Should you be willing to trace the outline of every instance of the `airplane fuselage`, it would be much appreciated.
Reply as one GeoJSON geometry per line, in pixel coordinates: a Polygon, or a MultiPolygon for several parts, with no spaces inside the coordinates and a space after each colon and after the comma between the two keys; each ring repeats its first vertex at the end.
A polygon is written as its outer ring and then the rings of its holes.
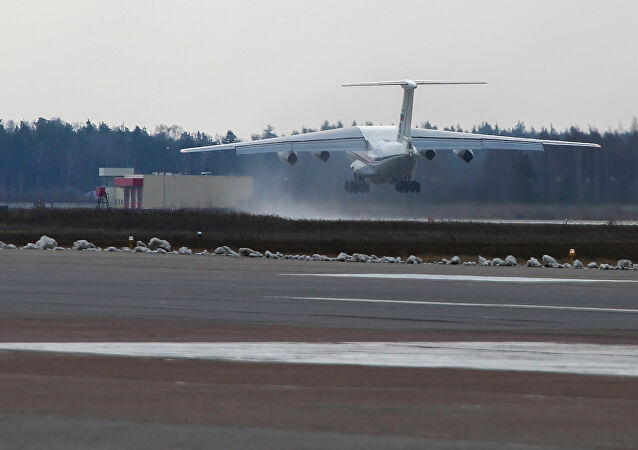
{"type": "Polygon", "coordinates": [[[395,184],[399,181],[409,179],[413,172],[417,162],[417,155],[409,143],[397,141],[397,127],[391,126],[374,126],[370,127],[359,127],[366,140],[369,149],[362,151],[347,152],[347,156],[351,163],[351,168],[357,178],[377,184],[388,183],[395,184]]]}

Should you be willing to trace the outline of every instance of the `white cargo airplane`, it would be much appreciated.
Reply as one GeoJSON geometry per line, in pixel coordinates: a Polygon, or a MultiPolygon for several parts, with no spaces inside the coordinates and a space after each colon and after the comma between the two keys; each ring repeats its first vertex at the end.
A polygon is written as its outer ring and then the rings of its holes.
{"type": "Polygon", "coordinates": [[[487,83],[474,81],[462,81],[404,80],[345,84],[342,86],[402,86],[404,93],[399,126],[356,126],[267,139],[181,149],[182,153],[235,150],[237,155],[269,153],[277,153],[281,160],[291,165],[297,163],[299,152],[309,152],[318,159],[325,162],[330,158],[330,152],[346,152],[354,177],[354,181],[346,181],[345,188],[349,193],[369,192],[369,183],[393,183],[399,193],[420,192],[420,183],[410,179],[417,162],[417,155],[431,161],[438,151],[452,151],[456,158],[467,163],[473,160],[474,151],[490,150],[543,151],[546,146],[601,148],[598,144],[523,138],[411,128],[414,92],[418,85],[474,85],[487,83]]]}

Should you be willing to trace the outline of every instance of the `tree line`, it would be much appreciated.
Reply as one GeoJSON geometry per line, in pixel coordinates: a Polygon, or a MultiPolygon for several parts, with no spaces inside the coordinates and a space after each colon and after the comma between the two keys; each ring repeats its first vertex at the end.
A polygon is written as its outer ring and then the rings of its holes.
{"type": "MultiPolygon", "coordinates": [[[[6,200],[7,191],[13,201],[31,201],[38,199],[76,201],[100,183],[98,167],[134,167],[137,173],[166,172],[196,174],[204,171],[216,174],[244,174],[254,176],[258,192],[265,200],[283,195],[299,200],[310,199],[336,202],[351,198],[343,190],[343,182],[352,176],[344,155],[336,154],[325,164],[305,154],[293,168],[283,164],[273,155],[260,155],[253,157],[236,157],[232,151],[184,155],[179,153],[179,148],[235,142],[239,140],[232,131],[214,137],[202,132],[189,133],[177,126],[159,126],[151,132],[144,128],[111,127],[104,123],[95,124],[89,120],[78,126],[58,119],[39,119],[33,122],[0,122],[0,199],[6,200]]],[[[467,131],[485,134],[601,143],[603,151],[584,149],[550,149],[544,152],[511,152],[494,150],[478,153],[470,164],[461,163],[442,151],[433,161],[420,160],[414,175],[422,184],[422,202],[460,202],[585,203],[589,202],[629,204],[638,202],[638,123],[634,117],[630,129],[601,132],[593,128],[585,130],[575,127],[564,130],[527,128],[522,121],[510,129],[483,123],[470,130],[464,130],[458,125],[443,128],[451,131],[467,131]]],[[[374,201],[397,201],[394,189],[387,187],[373,191],[374,201]]],[[[318,127],[293,130],[292,134],[342,127],[343,123],[326,121],[318,127]]],[[[252,135],[252,140],[278,136],[273,127],[267,126],[263,131],[252,135]]],[[[437,128],[428,121],[418,125],[424,128],[437,128]]]]}

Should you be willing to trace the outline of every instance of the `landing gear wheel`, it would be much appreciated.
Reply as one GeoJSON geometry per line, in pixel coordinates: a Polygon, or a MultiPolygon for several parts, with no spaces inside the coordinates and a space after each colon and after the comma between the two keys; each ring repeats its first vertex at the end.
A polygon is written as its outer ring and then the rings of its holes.
{"type": "Polygon", "coordinates": [[[407,193],[409,192],[420,193],[420,183],[414,180],[400,180],[395,186],[396,190],[401,193],[407,193]]]}
{"type": "Polygon", "coordinates": [[[367,182],[360,180],[355,180],[353,181],[346,181],[344,185],[346,192],[351,193],[370,193],[370,186],[367,182]]]}

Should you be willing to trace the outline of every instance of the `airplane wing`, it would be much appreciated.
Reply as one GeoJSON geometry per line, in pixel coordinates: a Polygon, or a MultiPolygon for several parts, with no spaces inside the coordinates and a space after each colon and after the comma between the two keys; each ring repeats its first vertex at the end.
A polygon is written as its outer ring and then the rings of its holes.
{"type": "Polygon", "coordinates": [[[229,150],[235,150],[237,155],[250,154],[255,154],[286,151],[304,152],[339,151],[362,151],[367,149],[365,138],[358,127],[348,127],[275,138],[199,147],[187,148],[180,150],[181,153],[188,153],[229,150]]]}
{"type": "MultiPolygon", "coordinates": [[[[349,127],[267,139],[181,149],[181,153],[189,153],[230,150],[235,150],[237,155],[255,154],[292,151],[299,152],[314,152],[363,151],[367,150],[366,138],[359,127],[349,127]]],[[[418,150],[490,150],[495,149],[504,150],[543,151],[546,146],[565,147],[600,148],[599,144],[512,137],[412,128],[411,133],[413,145],[418,150]]]]}
{"type": "Polygon", "coordinates": [[[427,129],[413,129],[411,131],[412,140],[414,147],[418,150],[493,150],[491,149],[503,150],[543,151],[545,147],[570,147],[593,148],[601,148],[599,144],[576,142],[512,137],[456,132],[443,131],[427,129]]]}

